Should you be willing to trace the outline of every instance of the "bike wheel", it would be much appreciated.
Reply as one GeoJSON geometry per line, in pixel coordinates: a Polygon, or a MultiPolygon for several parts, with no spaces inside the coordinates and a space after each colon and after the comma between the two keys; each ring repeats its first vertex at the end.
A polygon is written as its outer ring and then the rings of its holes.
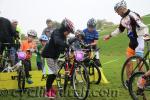
{"type": "Polygon", "coordinates": [[[61,60],[59,64],[58,62],[58,65],[60,68],[57,74],[56,80],[58,88],[59,94],[61,97],[63,96],[66,91],[65,92],[63,91],[67,89],[64,89],[66,80],[65,82],[65,75],[64,62],[62,61],[61,60]]]}
{"type": "Polygon", "coordinates": [[[142,72],[146,71],[146,65],[144,60],[139,56],[133,56],[129,58],[128,58],[123,65],[121,73],[121,80],[122,84],[125,89],[128,89],[128,82],[130,81],[128,81],[131,75],[135,72],[140,71],[144,71],[142,72]],[[129,69],[127,72],[127,67],[129,69]]]}
{"type": "Polygon", "coordinates": [[[68,75],[65,75],[64,82],[64,95],[66,95],[66,94],[67,90],[66,92],[67,89],[69,77],[68,75]]]}
{"type": "Polygon", "coordinates": [[[23,69],[19,69],[18,72],[18,85],[19,91],[23,91],[25,88],[25,73],[23,69]]]}
{"type": "Polygon", "coordinates": [[[101,80],[101,73],[99,67],[95,64],[92,65],[94,66],[90,66],[89,65],[88,70],[89,75],[90,83],[99,84],[101,80]]]}
{"type": "Polygon", "coordinates": [[[90,84],[89,81],[89,75],[86,68],[83,64],[79,63],[81,64],[77,64],[75,67],[73,75],[73,84],[74,94],[78,99],[83,100],[84,100],[88,97],[89,93],[90,84]]]}
{"type": "Polygon", "coordinates": [[[146,91],[146,88],[142,90],[139,89],[137,85],[137,83],[139,79],[144,73],[145,72],[137,72],[135,73],[130,77],[129,82],[129,92],[133,100],[143,100],[141,99],[146,100],[147,97],[145,97],[149,95],[149,91],[146,91]]]}

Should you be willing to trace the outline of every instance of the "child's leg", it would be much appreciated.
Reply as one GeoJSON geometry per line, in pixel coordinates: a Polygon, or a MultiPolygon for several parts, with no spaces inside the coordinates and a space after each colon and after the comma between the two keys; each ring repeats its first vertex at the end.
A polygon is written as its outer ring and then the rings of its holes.
{"type": "Polygon", "coordinates": [[[29,70],[31,69],[29,69],[31,65],[31,64],[30,60],[25,60],[24,63],[24,68],[26,76],[26,80],[28,84],[32,84],[34,82],[30,79],[29,70]]]}
{"type": "Polygon", "coordinates": [[[37,64],[38,70],[42,70],[42,62],[37,62],[37,64]]]}
{"type": "Polygon", "coordinates": [[[31,62],[32,61],[28,60],[29,66],[29,71],[33,70],[32,69],[31,66],[31,62]]]}
{"type": "Polygon", "coordinates": [[[48,75],[46,83],[46,91],[49,92],[49,91],[52,87],[52,85],[55,79],[56,79],[56,75],[55,74],[52,74],[48,75]]]}
{"type": "Polygon", "coordinates": [[[29,68],[30,64],[29,66],[30,62],[29,64],[28,60],[25,60],[24,63],[24,68],[26,76],[26,78],[29,78],[30,77],[29,72],[29,68]]]}

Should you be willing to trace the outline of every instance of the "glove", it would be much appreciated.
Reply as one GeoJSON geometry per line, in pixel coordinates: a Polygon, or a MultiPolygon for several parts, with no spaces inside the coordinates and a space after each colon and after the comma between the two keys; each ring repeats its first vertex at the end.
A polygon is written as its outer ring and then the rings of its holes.
{"type": "Polygon", "coordinates": [[[89,44],[85,44],[86,49],[87,48],[91,48],[91,45],[89,44]]]}
{"type": "Polygon", "coordinates": [[[32,53],[35,52],[35,49],[31,48],[30,50],[32,53]]]}
{"type": "Polygon", "coordinates": [[[149,34],[145,34],[143,38],[146,42],[147,41],[150,40],[150,35],[149,34]]]}
{"type": "Polygon", "coordinates": [[[34,51],[36,50],[32,48],[30,49],[25,50],[30,53],[36,52],[34,51]]]}

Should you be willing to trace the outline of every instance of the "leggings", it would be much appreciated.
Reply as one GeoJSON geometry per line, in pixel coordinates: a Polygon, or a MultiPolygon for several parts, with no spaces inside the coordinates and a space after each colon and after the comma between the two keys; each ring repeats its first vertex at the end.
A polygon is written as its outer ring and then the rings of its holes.
{"type": "Polygon", "coordinates": [[[27,78],[31,77],[30,76],[29,71],[31,71],[31,61],[29,60],[24,60],[24,65],[26,77],[27,78]]]}
{"type": "Polygon", "coordinates": [[[49,75],[48,75],[46,83],[46,91],[48,92],[52,87],[52,85],[55,79],[56,79],[56,75],[55,74],[51,74],[49,75]]]}

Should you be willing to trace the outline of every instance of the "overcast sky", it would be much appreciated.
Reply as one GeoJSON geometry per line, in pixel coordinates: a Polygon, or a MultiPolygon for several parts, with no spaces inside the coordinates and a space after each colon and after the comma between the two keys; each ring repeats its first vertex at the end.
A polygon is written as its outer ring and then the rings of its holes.
{"type": "MultiPolygon", "coordinates": [[[[35,29],[38,33],[39,36],[44,28],[46,27],[45,21],[48,17],[49,18],[56,21],[61,22],[63,18],[67,17],[68,18],[74,22],[76,29],[80,28],[81,29],[85,28],[88,19],[94,17],[92,18],[99,19],[106,19],[115,23],[119,23],[120,17],[115,13],[113,8],[114,6],[119,0],[0,0],[0,16],[2,16],[11,19],[9,20],[16,19],[19,21],[19,25],[22,27],[24,34],[29,29],[35,29]]],[[[143,15],[150,14],[150,0],[126,0],[128,8],[129,8],[133,11],[137,12],[141,15],[143,15]]]]}

